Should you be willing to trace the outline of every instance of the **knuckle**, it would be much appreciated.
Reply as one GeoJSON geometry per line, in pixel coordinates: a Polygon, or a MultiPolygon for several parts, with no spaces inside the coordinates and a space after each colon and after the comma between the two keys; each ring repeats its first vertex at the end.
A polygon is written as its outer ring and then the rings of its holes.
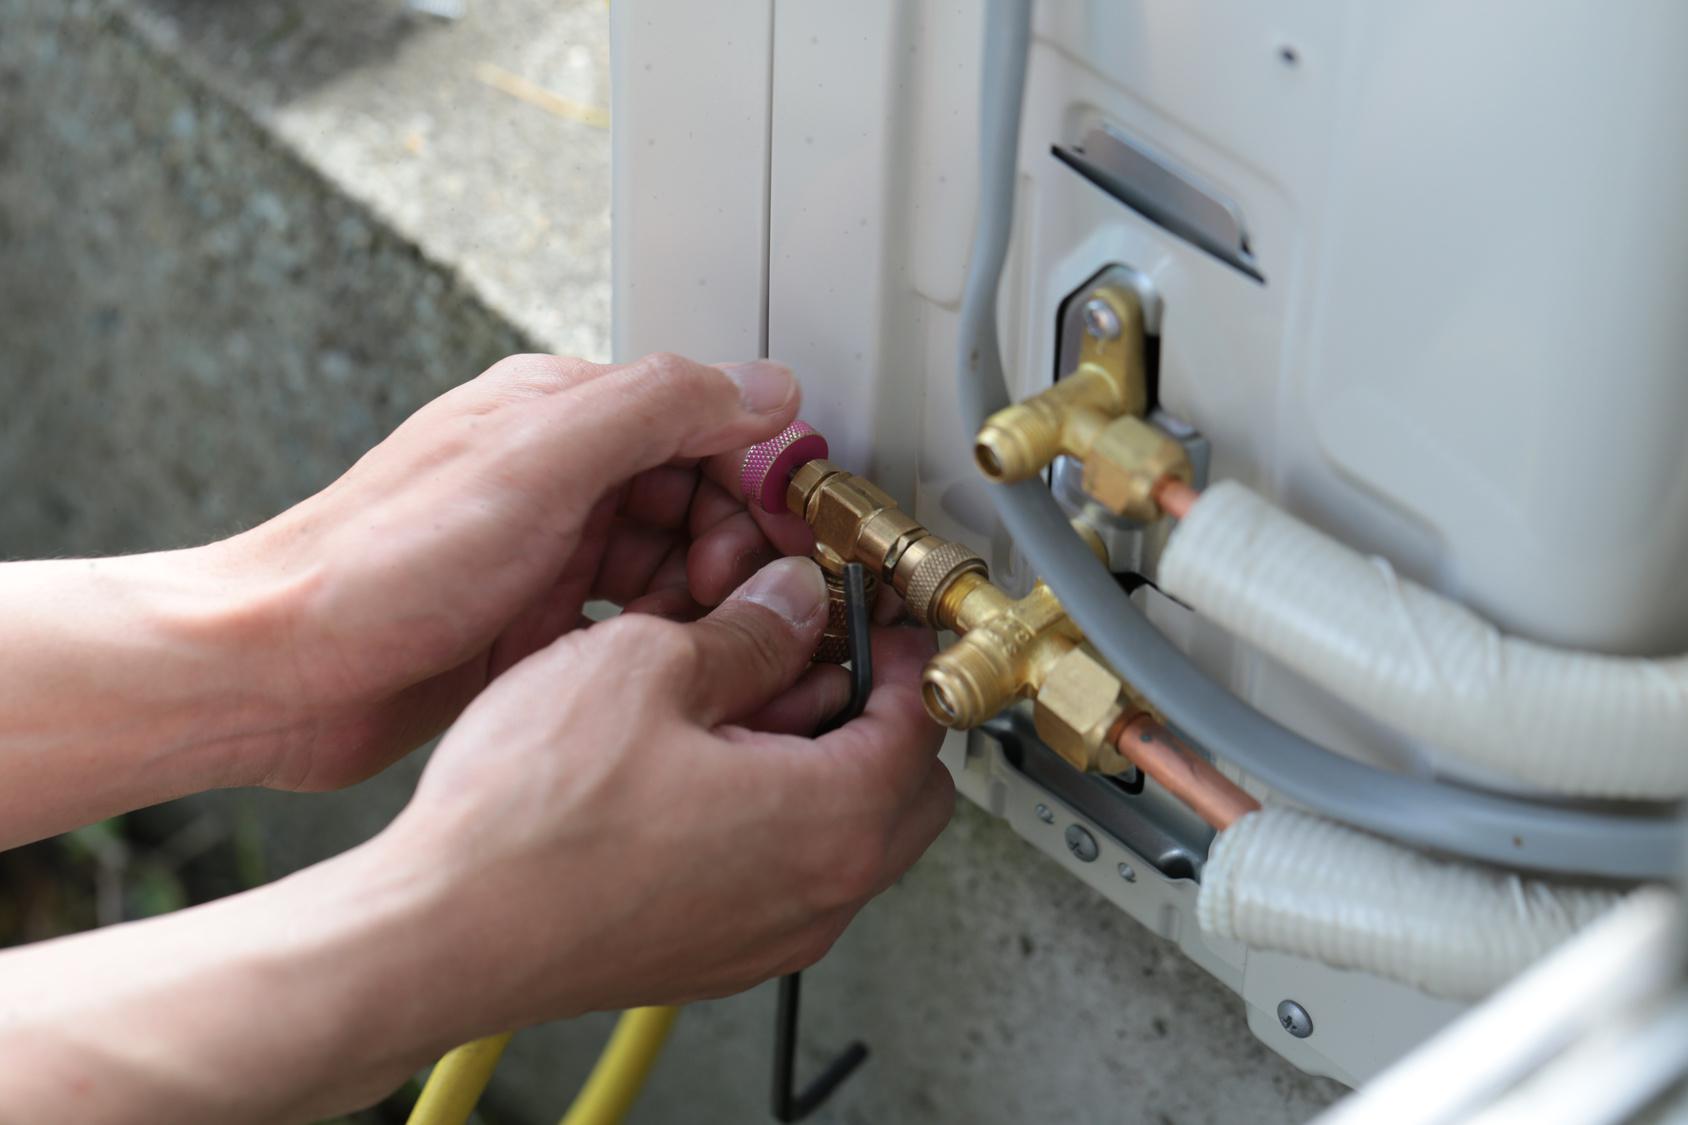
{"type": "Polygon", "coordinates": [[[637,384],[657,394],[665,396],[677,395],[690,396],[706,393],[716,388],[717,381],[723,385],[727,382],[716,370],[674,353],[658,352],[646,356],[632,364],[629,373],[637,384]]]}
{"type": "Polygon", "coordinates": [[[467,411],[472,414],[486,414],[504,406],[562,392],[588,378],[597,366],[585,360],[540,353],[524,353],[505,357],[491,366],[478,378],[465,386],[474,388],[475,399],[467,411]]]}
{"type": "Polygon", "coordinates": [[[523,353],[505,357],[488,369],[485,376],[514,390],[526,389],[538,392],[547,392],[565,387],[592,365],[583,360],[542,353],[523,353]]]}
{"type": "Polygon", "coordinates": [[[671,352],[654,352],[635,361],[634,368],[641,376],[655,382],[672,382],[686,379],[691,375],[697,365],[685,357],[671,352]]]}
{"type": "Polygon", "coordinates": [[[611,658],[624,667],[645,667],[664,678],[692,669],[698,657],[698,646],[690,629],[679,623],[643,614],[626,613],[605,624],[610,635],[611,658]]]}

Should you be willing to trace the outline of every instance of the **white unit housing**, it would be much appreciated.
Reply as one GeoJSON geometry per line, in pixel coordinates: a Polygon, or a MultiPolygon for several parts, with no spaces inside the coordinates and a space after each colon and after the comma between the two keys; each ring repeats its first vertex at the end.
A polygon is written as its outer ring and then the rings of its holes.
{"type": "MultiPolygon", "coordinates": [[[[1676,307],[1688,279],[1688,134],[1676,121],[1687,101],[1688,6],[1430,2],[1407,5],[1053,0],[1038,5],[1023,121],[1015,239],[999,302],[1004,358],[1021,397],[1056,379],[1063,302],[1108,265],[1144,275],[1158,300],[1158,405],[1207,439],[1212,479],[1238,479],[1296,515],[1522,636],[1609,652],[1659,654],[1688,649],[1688,386],[1676,358],[1688,352],[1688,321],[1676,307]],[[1152,219],[1055,157],[1107,129],[1208,205],[1193,227],[1152,219]]],[[[969,3],[616,0],[615,19],[615,357],[672,349],[715,361],[766,353],[792,365],[805,385],[805,417],[830,437],[835,461],[875,479],[937,533],[970,542],[1010,583],[1030,581],[997,523],[954,392],[958,319],[977,196],[981,9],[969,3]]],[[[1389,1064],[1460,1010],[1397,983],[1206,937],[1195,924],[1193,875],[1131,845],[986,736],[946,751],[963,791],[1241,994],[1257,1035],[1303,1068],[1355,1083],[1389,1064]],[[1319,1035],[1302,1040],[1278,1024],[1277,1003],[1289,995],[1319,1011],[1319,1035]],[[1076,823],[1100,843],[1091,862],[1070,854],[1065,832],[1076,823]]],[[[1388,730],[1151,592],[1152,616],[1207,672],[1267,714],[1323,745],[1404,772],[1497,780],[1388,730]]]]}

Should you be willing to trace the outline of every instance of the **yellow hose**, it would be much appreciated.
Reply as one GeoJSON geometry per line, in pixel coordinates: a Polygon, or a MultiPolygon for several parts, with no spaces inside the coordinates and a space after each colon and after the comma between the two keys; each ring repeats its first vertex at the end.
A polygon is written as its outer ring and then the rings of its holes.
{"type": "Polygon", "coordinates": [[[572,1105],[561,1121],[561,1125],[619,1125],[637,1098],[678,1014],[677,1007],[646,1007],[628,1010],[622,1014],[610,1039],[572,1105]]]}
{"type": "MultiPolygon", "coordinates": [[[[624,1011],[594,1068],[560,1125],[619,1125],[638,1096],[679,1012],[676,1007],[647,1007],[624,1011]]],[[[465,1125],[512,1034],[506,1033],[470,1042],[447,1053],[435,1067],[407,1121],[407,1125],[465,1125]]]]}
{"type": "Polygon", "coordinates": [[[450,1051],[435,1065],[408,1119],[407,1125],[465,1125],[513,1033],[502,1033],[465,1044],[450,1051]]]}

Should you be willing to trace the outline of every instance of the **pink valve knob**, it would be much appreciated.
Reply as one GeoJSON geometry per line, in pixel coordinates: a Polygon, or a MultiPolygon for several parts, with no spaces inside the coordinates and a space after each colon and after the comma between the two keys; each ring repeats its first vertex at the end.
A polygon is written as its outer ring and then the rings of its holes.
{"type": "Polygon", "coordinates": [[[741,468],[741,489],[747,502],[758,505],[767,513],[777,514],[787,512],[786,492],[791,476],[806,462],[827,457],[829,445],[821,434],[805,422],[797,420],[776,436],[753,447],[747,452],[741,468]]]}

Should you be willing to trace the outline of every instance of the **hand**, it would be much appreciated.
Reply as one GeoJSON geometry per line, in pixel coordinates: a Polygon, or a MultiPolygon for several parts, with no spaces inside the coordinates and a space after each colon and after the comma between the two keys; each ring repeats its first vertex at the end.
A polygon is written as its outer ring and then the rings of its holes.
{"type": "Polygon", "coordinates": [[[0,1101],[17,1120],[293,1121],[333,1116],[367,1104],[450,1046],[477,1036],[583,1011],[722,995],[815,961],[864,902],[909,867],[941,829],[953,807],[951,780],[934,755],[941,738],[918,700],[919,671],[933,644],[928,630],[880,629],[875,636],[877,683],[864,716],[813,741],[776,731],[808,729],[837,705],[820,686],[837,679],[805,670],[823,621],[822,584],[812,562],[791,558],[771,565],[703,620],[688,624],[630,614],[565,636],[521,661],[480,694],[440,745],[407,809],[373,841],[278,882],[176,913],[0,953],[0,1101]]]}
{"type": "Polygon", "coordinates": [[[875,631],[875,686],[864,716],[813,741],[744,725],[806,730],[836,707],[802,677],[825,619],[824,587],[812,562],[794,558],[771,564],[703,620],[690,624],[627,615],[565,637],[511,669],[470,705],[433,755],[411,804],[374,845],[406,882],[428,886],[430,924],[416,935],[456,980],[452,1009],[462,1015],[461,1037],[585,1011],[722,996],[811,963],[824,953],[857,910],[914,862],[947,822],[954,801],[951,779],[935,756],[943,734],[927,717],[919,697],[919,670],[934,648],[929,630],[894,627],[875,631]]]}
{"type": "Polygon", "coordinates": [[[603,597],[634,609],[687,618],[716,603],[760,565],[781,553],[806,553],[814,542],[802,520],[747,511],[737,495],[737,450],[778,433],[798,412],[799,392],[788,370],[766,362],[717,368],[661,354],[620,367],[543,356],[514,356],[420,410],[330,487],[268,523],[212,549],[224,572],[261,575],[277,626],[279,661],[260,679],[283,695],[284,734],[254,770],[256,782],[294,790],[332,788],[364,778],[439,731],[498,673],[580,624],[584,602],[603,597]]]}

